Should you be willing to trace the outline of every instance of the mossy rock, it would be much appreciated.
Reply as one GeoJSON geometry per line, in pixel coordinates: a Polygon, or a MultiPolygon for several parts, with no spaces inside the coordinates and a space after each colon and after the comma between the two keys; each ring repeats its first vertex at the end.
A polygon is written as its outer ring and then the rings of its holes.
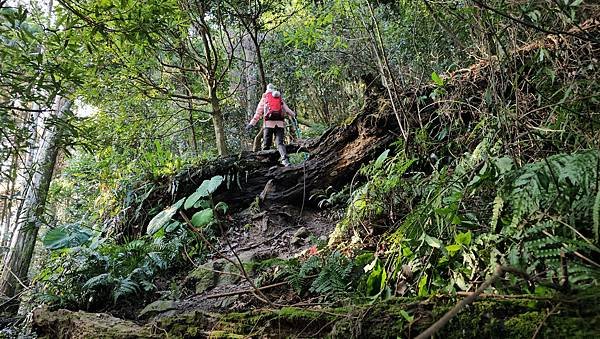
{"type": "Polygon", "coordinates": [[[171,310],[177,309],[177,303],[172,300],[158,300],[149,304],[140,312],[138,317],[141,318],[150,316],[154,315],[171,310]]]}
{"type": "Polygon", "coordinates": [[[49,311],[45,306],[34,310],[32,320],[32,328],[37,334],[38,338],[160,338],[162,335],[155,334],[151,326],[140,326],[131,321],[120,319],[107,314],[97,313],[77,312],[66,310],[49,311]]]}
{"type": "MultiPolygon", "coordinates": [[[[40,337],[80,337],[106,333],[106,337],[134,337],[157,337],[184,338],[211,337],[345,337],[380,338],[413,337],[426,329],[455,305],[457,300],[446,297],[425,299],[394,298],[370,304],[350,305],[328,309],[306,309],[289,307],[217,314],[195,310],[171,315],[163,313],[160,318],[144,326],[105,315],[61,310],[56,312],[34,313],[34,326],[40,337]],[[152,329],[161,329],[159,333],[152,329]]],[[[538,337],[575,338],[587,338],[600,337],[600,295],[578,300],[571,296],[562,301],[522,299],[501,300],[491,299],[476,301],[466,307],[435,335],[439,338],[530,338],[537,332],[538,337]]]]}
{"type": "Polygon", "coordinates": [[[224,260],[218,260],[206,263],[198,267],[188,274],[188,280],[195,282],[196,286],[195,291],[196,293],[200,294],[215,287],[219,279],[217,271],[222,270],[225,262],[224,260]]]}

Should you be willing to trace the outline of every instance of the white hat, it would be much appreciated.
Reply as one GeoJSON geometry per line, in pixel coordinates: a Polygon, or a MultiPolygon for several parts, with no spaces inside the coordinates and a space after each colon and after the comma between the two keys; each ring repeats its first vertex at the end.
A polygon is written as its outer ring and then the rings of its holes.
{"type": "Polygon", "coordinates": [[[275,86],[271,83],[270,82],[267,86],[267,90],[265,91],[269,92],[272,92],[276,90],[275,86]]]}

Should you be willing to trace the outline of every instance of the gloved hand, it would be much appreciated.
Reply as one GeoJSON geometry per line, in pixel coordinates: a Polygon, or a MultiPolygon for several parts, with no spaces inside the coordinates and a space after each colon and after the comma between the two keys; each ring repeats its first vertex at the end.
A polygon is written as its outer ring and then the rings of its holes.
{"type": "Polygon", "coordinates": [[[245,128],[245,129],[247,132],[251,130],[254,126],[250,124],[247,124],[245,128]]]}

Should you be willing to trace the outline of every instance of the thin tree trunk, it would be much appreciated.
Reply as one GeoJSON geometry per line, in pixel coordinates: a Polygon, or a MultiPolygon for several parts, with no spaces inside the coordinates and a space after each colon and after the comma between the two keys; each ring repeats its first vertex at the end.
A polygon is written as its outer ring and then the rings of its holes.
{"type": "MultiPolygon", "coordinates": [[[[193,101],[192,99],[188,99],[188,118],[190,126],[191,134],[191,143],[194,150],[195,154],[196,155],[200,154],[199,148],[198,146],[195,125],[195,122],[193,116],[193,101]]],[[[186,90],[187,95],[191,97],[193,93],[192,92],[187,83],[187,78],[183,77],[184,86],[186,90]]]]}
{"type": "MultiPolygon", "coordinates": [[[[46,130],[45,136],[40,139],[40,145],[33,175],[28,187],[23,205],[17,218],[16,229],[12,236],[11,247],[9,252],[5,259],[0,280],[0,294],[10,298],[18,294],[27,282],[27,277],[39,229],[44,222],[44,213],[46,200],[59,149],[58,142],[61,136],[61,129],[56,125],[46,130]]],[[[72,103],[58,96],[55,101],[55,117],[60,118],[72,103]]],[[[19,304],[18,297],[14,303],[5,306],[7,311],[16,312],[19,304]]]]}
{"type": "Polygon", "coordinates": [[[223,113],[220,105],[220,101],[217,96],[217,92],[215,87],[210,86],[210,97],[212,109],[212,117],[215,134],[216,142],[217,149],[220,156],[228,156],[228,151],[226,143],[225,131],[224,124],[223,113]]]}
{"type": "Polygon", "coordinates": [[[18,150],[14,149],[13,151],[11,164],[9,181],[7,183],[7,190],[6,192],[8,196],[6,199],[4,207],[3,217],[0,221],[2,224],[1,236],[0,241],[0,247],[7,247],[10,240],[11,222],[11,212],[13,208],[13,201],[17,198],[16,193],[16,185],[18,162],[18,150]]]}
{"type": "Polygon", "coordinates": [[[257,64],[259,72],[259,77],[261,85],[263,90],[266,89],[267,84],[262,55],[259,42],[258,41],[258,33],[256,30],[251,36],[253,42],[255,46],[257,62],[257,64]]]}

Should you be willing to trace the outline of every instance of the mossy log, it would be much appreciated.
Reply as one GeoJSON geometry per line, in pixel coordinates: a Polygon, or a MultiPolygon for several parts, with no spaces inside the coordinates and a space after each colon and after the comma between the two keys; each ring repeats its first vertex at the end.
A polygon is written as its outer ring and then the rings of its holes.
{"type": "Polygon", "coordinates": [[[150,325],[142,326],[138,325],[130,321],[117,318],[107,314],[99,313],[91,313],[80,311],[76,312],[67,310],[49,311],[47,308],[43,307],[34,310],[32,319],[33,329],[37,333],[39,338],[149,338],[161,338],[165,334],[153,335],[153,329],[150,325]]]}
{"type": "MultiPolygon", "coordinates": [[[[194,310],[173,315],[159,316],[143,326],[106,315],[61,310],[53,312],[43,308],[35,311],[32,324],[40,337],[65,338],[109,337],[120,338],[188,338],[209,337],[213,338],[280,337],[325,337],[380,338],[413,337],[423,331],[452,307],[455,301],[447,298],[438,298],[430,300],[392,299],[372,305],[358,305],[329,309],[307,309],[288,307],[272,310],[259,310],[221,315],[194,310]]],[[[437,333],[439,337],[456,338],[530,338],[534,337],[591,338],[600,336],[600,315],[597,295],[584,302],[530,299],[489,299],[477,301],[462,311],[437,333]]]]}
{"type": "Polygon", "coordinates": [[[143,233],[148,222],[160,210],[151,210],[157,206],[165,208],[177,200],[194,192],[203,181],[217,175],[224,176],[227,180],[212,197],[216,201],[223,201],[232,208],[247,207],[262,193],[265,203],[274,202],[280,204],[301,204],[303,200],[307,201],[314,190],[326,188],[330,186],[338,187],[350,181],[361,166],[375,157],[397,139],[398,124],[393,114],[384,112],[377,114],[363,114],[356,117],[352,123],[346,126],[330,129],[318,139],[300,144],[287,145],[288,153],[307,152],[309,156],[303,163],[286,167],[277,166],[279,155],[277,151],[244,152],[237,155],[217,159],[194,169],[187,170],[171,178],[166,178],[164,183],[144,200],[140,208],[132,208],[128,223],[132,227],[124,232],[133,235],[143,233]],[[139,211],[134,216],[133,211],[139,211]],[[138,213],[144,210],[148,213],[138,213]]]}

